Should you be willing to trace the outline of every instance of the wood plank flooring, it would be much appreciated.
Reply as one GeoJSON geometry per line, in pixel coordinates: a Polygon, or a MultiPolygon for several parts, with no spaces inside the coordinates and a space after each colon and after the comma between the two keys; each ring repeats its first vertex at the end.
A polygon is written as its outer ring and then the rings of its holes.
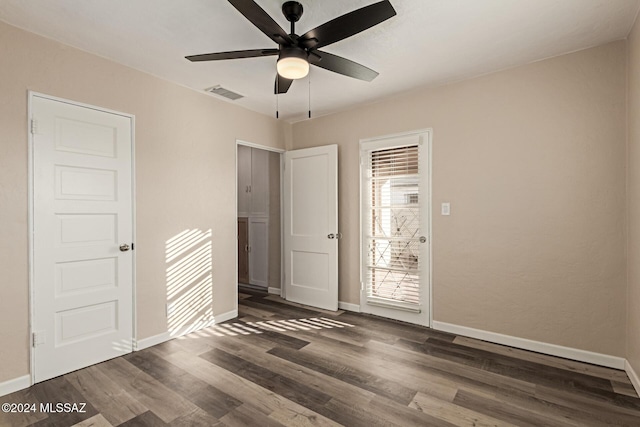
{"type": "Polygon", "coordinates": [[[640,401],[624,372],[525,351],[364,315],[311,309],[253,291],[242,291],[239,307],[239,318],[154,347],[83,369],[36,385],[28,389],[0,398],[0,403],[72,403],[87,403],[83,413],[0,413],[0,426],[221,426],[531,426],[640,426],[640,401]]]}

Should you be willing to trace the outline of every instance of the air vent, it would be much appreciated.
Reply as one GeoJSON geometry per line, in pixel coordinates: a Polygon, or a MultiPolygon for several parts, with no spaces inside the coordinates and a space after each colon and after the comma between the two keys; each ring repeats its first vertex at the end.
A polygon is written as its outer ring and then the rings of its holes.
{"type": "Polygon", "coordinates": [[[218,85],[204,90],[208,92],[234,101],[238,99],[243,98],[243,95],[238,94],[220,86],[221,85],[218,85]]]}

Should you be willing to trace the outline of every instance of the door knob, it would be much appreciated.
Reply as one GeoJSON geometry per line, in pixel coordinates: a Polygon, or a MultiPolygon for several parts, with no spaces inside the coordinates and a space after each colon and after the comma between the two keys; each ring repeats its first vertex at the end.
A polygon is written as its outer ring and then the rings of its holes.
{"type": "Polygon", "coordinates": [[[427,239],[425,236],[420,236],[419,240],[421,244],[422,243],[426,243],[427,239]]]}
{"type": "Polygon", "coordinates": [[[336,235],[335,237],[335,234],[331,233],[332,234],[328,234],[327,238],[330,239],[335,239],[336,235]]]}
{"type": "Polygon", "coordinates": [[[123,244],[119,246],[119,250],[123,252],[125,252],[129,250],[130,248],[131,247],[127,244],[123,244]]]}

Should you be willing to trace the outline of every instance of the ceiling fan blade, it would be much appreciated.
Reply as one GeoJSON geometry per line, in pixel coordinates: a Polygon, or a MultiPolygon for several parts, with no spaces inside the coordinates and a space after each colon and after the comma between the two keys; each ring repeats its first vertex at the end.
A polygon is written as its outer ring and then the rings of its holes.
{"type": "Polygon", "coordinates": [[[292,44],[293,42],[290,36],[258,5],[252,0],[228,0],[235,8],[261,31],[276,43],[281,44],[283,43],[292,44]]]}
{"type": "Polygon", "coordinates": [[[278,74],[277,73],[274,88],[274,94],[281,94],[286,93],[289,89],[293,81],[294,80],[284,78],[278,74]]]}
{"type": "Polygon", "coordinates": [[[188,56],[185,58],[193,62],[202,61],[221,60],[234,59],[247,58],[278,55],[279,51],[278,49],[256,49],[252,50],[247,50],[223,52],[194,55],[188,56]]]}
{"type": "Polygon", "coordinates": [[[370,82],[379,75],[379,73],[369,68],[345,58],[322,51],[314,51],[309,57],[309,62],[312,64],[330,71],[358,79],[370,82]]]}
{"type": "Polygon", "coordinates": [[[347,38],[376,25],[396,15],[396,11],[388,0],[384,0],[348,13],[332,20],[309,31],[300,37],[298,43],[308,49],[317,49],[347,38]]]}

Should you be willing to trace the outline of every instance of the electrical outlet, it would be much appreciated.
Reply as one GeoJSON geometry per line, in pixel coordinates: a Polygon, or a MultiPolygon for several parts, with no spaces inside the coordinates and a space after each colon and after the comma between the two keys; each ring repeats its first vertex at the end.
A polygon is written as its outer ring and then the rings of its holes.
{"type": "Polygon", "coordinates": [[[445,216],[449,216],[451,211],[450,210],[450,204],[449,202],[445,202],[441,204],[441,215],[445,216]]]}

